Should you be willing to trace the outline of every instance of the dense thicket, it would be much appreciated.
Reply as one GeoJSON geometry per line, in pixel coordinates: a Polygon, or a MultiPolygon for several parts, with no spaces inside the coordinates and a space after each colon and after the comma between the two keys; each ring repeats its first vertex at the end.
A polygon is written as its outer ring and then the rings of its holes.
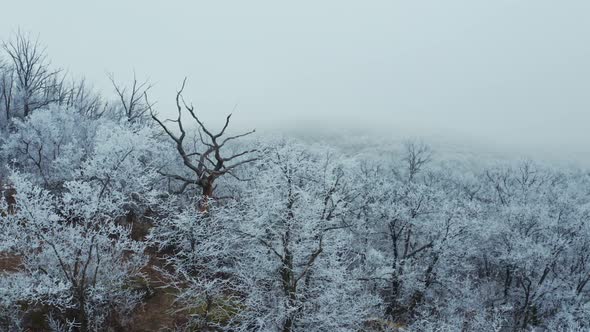
{"type": "Polygon", "coordinates": [[[145,92],[150,85],[133,81],[128,89],[116,85],[116,101],[111,103],[87,90],[85,83],[66,84],[67,76],[51,68],[40,45],[22,33],[5,44],[0,63],[0,183],[0,330],[99,331],[183,330],[198,331],[509,331],[532,330],[562,331],[590,329],[590,173],[579,169],[558,169],[528,160],[487,162],[453,158],[433,153],[427,145],[418,142],[359,149],[354,137],[344,137],[337,143],[309,144],[295,139],[227,134],[229,117],[222,130],[209,130],[179,95],[175,130],[154,114],[145,92]]]}

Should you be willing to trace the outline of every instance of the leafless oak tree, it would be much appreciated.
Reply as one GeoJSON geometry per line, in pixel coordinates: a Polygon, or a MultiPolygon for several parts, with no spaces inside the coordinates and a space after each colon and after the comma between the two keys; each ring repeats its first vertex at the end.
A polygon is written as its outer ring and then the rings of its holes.
{"type": "Polygon", "coordinates": [[[0,64],[0,104],[3,106],[6,120],[7,122],[11,117],[11,110],[13,98],[14,90],[14,72],[12,68],[6,65],[0,64]]]}
{"type": "Polygon", "coordinates": [[[127,87],[123,87],[115,81],[114,77],[111,73],[109,77],[118,97],[119,97],[125,116],[130,123],[141,119],[149,111],[149,104],[143,100],[144,95],[150,90],[152,86],[147,80],[145,81],[139,82],[134,72],[132,84],[129,91],[127,87]]]}
{"type": "Polygon", "coordinates": [[[109,103],[103,100],[100,94],[94,92],[88,87],[84,78],[77,81],[72,81],[70,86],[65,90],[67,91],[64,103],[67,107],[73,107],[79,111],[80,113],[93,118],[99,118],[111,110],[109,103]]]}
{"type": "Polygon", "coordinates": [[[51,90],[50,85],[56,82],[55,78],[59,71],[54,71],[50,69],[50,64],[46,54],[45,49],[40,43],[38,38],[32,39],[29,35],[18,31],[12,40],[2,43],[2,47],[8,55],[12,62],[15,75],[15,81],[17,89],[22,99],[23,115],[26,116],[36,109],[43,107],[54,101],[46,92],[51,90]]]}
{"type": "Polygon", "coordinates": [[[432,159],[432,151],[430,147],[422,142],[414,141],[408,141],[404,143],[405,151],[403,161],[407,163],[408,169],[408,178],[409,182],[412,182],[415,176],[420,172],[424,165],[428,164],[432,159]]]}
{"type": "Polygon", "coordinates": [[[215,180],[223,175],[228,174],[239,179],[233,171],[240,166],[257,160],[257,156],[251,156],[258,150],[254,149],[240,151],[224,158],[222,148],[229,142],[254,133],[255,130],[232,136],[224,136],[229,125],[232,114],[227,115],[222,129],[217,133],[213,133],[196,114],[193,106],[186,105],[182,95],[186,82],[186,77],[176,96],[176,102],[178,115],[176,119],[160,120],[153,111],[146,97],[146,103],[149,107],[151,116],[163,129],[166,133],[175,143],[177,151],[186,167],[193,173],[194,177],[190,178],[174,174],[160,173],[168,177],[183,182],[182,191],[189,185],[196,185],[202,189],[202,196],[199,201],[199,208],[201,212],[207,212],[209,199],[214,198],[215,180]],[[185,140],[187,133],[182,116],[183,110],[187,111],[192,119],[198,124],[198,133],[202,147],[201,151],[188,152],[185,146],[185,140]],[[173,130],[166,126],[165,122],[175,122],[178,128],[179,134],[175,134],[173,130]]]}

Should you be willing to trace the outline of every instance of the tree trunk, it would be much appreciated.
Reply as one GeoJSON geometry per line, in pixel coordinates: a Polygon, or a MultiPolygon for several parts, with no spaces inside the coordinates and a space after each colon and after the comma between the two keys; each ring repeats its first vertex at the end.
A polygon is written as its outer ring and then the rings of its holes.
{"type": "Polygon", "coordinates": [[[85,310],[85,302],[84,298],[81,298],[79,302],[79,307],[77,320],[80,325],[79,331],[82,332],[87,332],[88,330],[88,321],[85,310]]]}
{"type": "Polygon", "coordinates": [[[292,330],[294,321],[292,317],[291,316],[286,319],[284,324],[283,327],[283,332],[291,332],[292,330]]]}
{"type": "Polygon", "coordinates": [[[27,100],[25,100],[24,105],[24,117],[28,116],[30,112],[30,108],[27,100]]]}
{"type": "Polygon", "coordinates": [[[204,213],[208,213],[209,211],[209,199],[212,197],[213,193],[213,184],[211,183],[205,183],[202,187],[202,195],[199,201],[198,206],[200,212],[204,213]]]}

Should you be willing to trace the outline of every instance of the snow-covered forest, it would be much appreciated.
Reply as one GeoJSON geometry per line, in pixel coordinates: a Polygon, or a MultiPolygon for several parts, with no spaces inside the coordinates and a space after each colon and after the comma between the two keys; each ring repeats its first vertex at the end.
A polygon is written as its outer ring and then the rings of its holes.
{"type": "Polygon", "coordinates": [[[69,74],[52,65],[42,43],[28,34],[18,33],[3,43],[0,59],[0,331],[575,331],[590,330],[590,174],[587,169],[555,166],[529,159],[491,160],[440,154],[425,141],[411,140],[396,144],[363,144],[350,136],[312,141],[237,129],[230,115],[220,114],[221,127],[205,124],[183,88],[191,81],[179,81],[175,110],[161,110],[150,97],[150,83],[135,79],[113,82],[113,95],[96,94],[84,80],[72,80],[69,74]]]}

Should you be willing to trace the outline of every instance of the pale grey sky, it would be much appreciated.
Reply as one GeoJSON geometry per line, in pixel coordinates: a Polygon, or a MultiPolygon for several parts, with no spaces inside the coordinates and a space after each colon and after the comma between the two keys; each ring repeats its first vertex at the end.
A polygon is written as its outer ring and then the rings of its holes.
{"type": "Polygon", "coordinates": [[[162,113],[172,110],[174,93],[185,75],[190,79],[185,98],[193,101],[206,118],[217,119],[238,104],[235,121],[243,125],[265,128],[270,126],[359,128],[381,132],[407,132],[414,136],[446,134],[505,147],[542,151],[590,154],[590,0],[492,0],[258,1],[175,1],[117,0],[85,1],[75,0],[29,1],[5,1],[1,4],[0,37],[4,39],[17,28],[39,34],[55,64],[69,69],[72,73],[85,76],[103,91],[111,92],[105,72],[113,72],[119,81],[130,78],[134,69],[140,77],[148,77],[156,84],[151,99],[157,99],[162,113]]]}

